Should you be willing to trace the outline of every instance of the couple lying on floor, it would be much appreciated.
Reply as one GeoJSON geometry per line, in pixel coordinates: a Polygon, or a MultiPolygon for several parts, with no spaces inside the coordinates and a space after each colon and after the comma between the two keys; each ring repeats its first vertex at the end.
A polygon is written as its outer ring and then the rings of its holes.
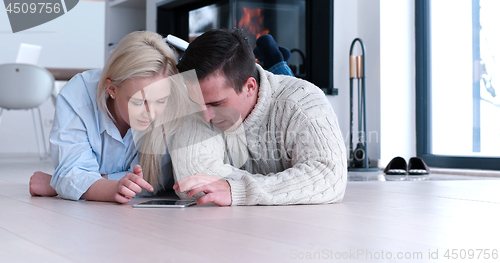
{"type": "Polygon", "coordinates": [[[347,163],[345,147],[335,113],[322,91],[311,83],[291,76],[273,74],[255,63],[255,56],[244,35],[238,29],[209,31],[194,40],[178,63],[175,54],[158,34],[144,31],[128,34],[117,46],[102,70],[87,71],[77,75],[68,82],[58,95],[54,123],[50,136],[52,156],[56,169],[53,175],[35,171],[30,180],[30,194],[34,196],[57,196],[72,200],[89,200],[127,203],[137,195],[154,195],[164,191],[174,190],[181,199],[197,199],[198,204],[212,202],[220,206],[237,205],[275,205],[331,203],[341,201],[344,195],[347,178],[347,163]]]}

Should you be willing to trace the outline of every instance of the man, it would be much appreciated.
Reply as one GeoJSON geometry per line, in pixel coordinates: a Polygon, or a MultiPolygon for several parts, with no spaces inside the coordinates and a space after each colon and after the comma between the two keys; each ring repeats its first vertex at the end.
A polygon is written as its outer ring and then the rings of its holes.
{"type": "MultiPolygon", "coordinates": [[[[210,202],[220,205],[274,205],[331,203],[341,201],[345,191],[347,176],[347,163],[345,147],[335,113],[322,91],[311,83],[293,77],[273,74],[264,70],[257,64],[251,48],[239,29],[208,31],[194,40],[189,46],[178,65],[179,73],[195,69],[202,96],[191,96],[195,102],[201,104],[203,112],[197,117],[188,118],[173,138],[170,150],[176,182],[174,188],[181,198],[198,198],[198,204],[210,202]]],[[[195,81],[187,79],[186,84],[191,91],[198,87],[195,81]]]]}

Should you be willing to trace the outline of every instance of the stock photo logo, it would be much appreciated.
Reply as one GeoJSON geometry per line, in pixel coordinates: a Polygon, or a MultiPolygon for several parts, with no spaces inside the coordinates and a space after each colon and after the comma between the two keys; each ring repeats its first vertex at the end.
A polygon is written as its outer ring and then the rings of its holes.
{"type": "Polygon", "coordinates": [[[14,33],[29,29],[48,22],[61,16],[68,12],[78,4],[79,0],[4,0],[5,9],[9,19],[12,31],[14,33]]]}

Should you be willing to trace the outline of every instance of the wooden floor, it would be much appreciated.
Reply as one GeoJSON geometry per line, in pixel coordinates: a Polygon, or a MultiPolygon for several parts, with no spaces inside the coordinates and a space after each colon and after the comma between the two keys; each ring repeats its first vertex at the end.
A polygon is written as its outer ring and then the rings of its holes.
{"type": "MultiPolygon", "coordinates": [[[[123,205],[108,203],[63,200],[59,198],[31,197],[28,192],[29,177],[35,170],[54,171],[50,162],[40,162],[34,158],[0,158],[0,262],[301,262],[306,261],[323,262],[447,262],[445,255],[448,250],[449,262],[500,262],[498,255],[500,248],[500,180],[449,180],[349,182],[343,203],[328,205],[220,207],[212,205],[195,206],[182,209],[132,208],[131,204],[123,205]],[[487,253],[490,259],[485,259],[487,253]]],[[[135,198],[133,204],[146,199],[135,198]]]]}

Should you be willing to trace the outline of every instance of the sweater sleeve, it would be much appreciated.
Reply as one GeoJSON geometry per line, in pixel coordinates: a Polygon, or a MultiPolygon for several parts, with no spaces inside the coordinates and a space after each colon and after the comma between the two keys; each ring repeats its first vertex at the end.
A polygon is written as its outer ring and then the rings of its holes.
{"type": "MultiPolygon", "coordinates": [[[[347,180],[347,158],[345,152],[345,147],[335,115],[325,115],[312,119],[297,111],[288,122],[282,149],[274,149],[281,152],[281,159],[289,159],[291,167],[277,173],[261,174],[254,174],[241,170],[235,170],[231,175],[226,177],[231,187],[232,205],[277,205],[300,204],[315,204],[339,202],[343,199],[347,180]]],[[[267,163],[273,162],[268,160],[267,163]]]]}
{"type": "MultiPolygon", "coordinates": [[[[232,173],[234,169],[231,165],[227,164],[227,157],[225,153],[225,144],[220,130],[203,121],[201,116],[191,115],[184,122],[173,136],[171,146],[169,150],[171,156],[175,182],[194,174],[198,173],[217,176],[223,178],[232,173]]],[[[176,191],[177,195],[182,199],[189,199],[198,198],[200,194],[190,198],[184,193],[176,191]]]]}
{"type": "MultiPolygon", "coordinates": [[[[82,195],[87,191],[89,187],[102,177],[99,171],[99,164],[96,156],[90,144],[86,125],[82,119],[62,94],[59,94],[57,101],[54,123],[50,135],[50,140],[53,163],[56,169],[50,183],[51,187],[63,198],[73,200],[79,200],[82,195]]],[[[74,82],[69,82],[73,85],[78,79],[75,78],[74,82]]]]}

